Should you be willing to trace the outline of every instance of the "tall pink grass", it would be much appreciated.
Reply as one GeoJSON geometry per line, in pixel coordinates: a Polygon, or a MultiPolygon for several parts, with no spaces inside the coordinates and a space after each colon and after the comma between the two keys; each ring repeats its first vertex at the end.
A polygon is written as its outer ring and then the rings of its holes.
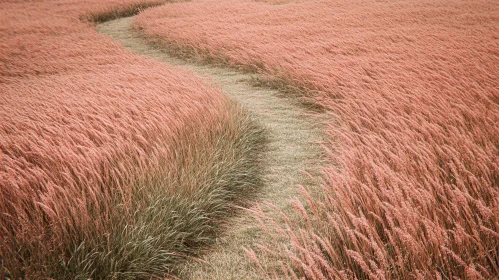
{"type": "Polygon", "coordinates": [[[164,43],[244,69],[259,71],[272,81],[307,94],[333,117],[326,130],[331,142],[323,147],[335,164],[324,169],[323,194],[319,201],[309,200],[301,209],[302,222],[290,221],[281,234],[291,240],[291,247],[282,249],[287,258],[282,267],[290,278],[305,276],[312,279],[346,278],[399,279],[450,279],[454,278],[493,279],[499,276],[499,6],[496,1],[375,1],[367,0],[345,1],[241,1],[194,1],[151,9],[140,15],[135,24],[149,36],[162,38],[164,43]]]}
{"type": "Polygon", "coordinates": [[[210,217],[224,213],[223,199],[230,199],[232,190],[213,187],[231,185],[239,175],[231,175],[232,169],[244,168],[246,174],[255,175],[243,155],[247,154],[244,132],[248,125],[246,117],[217,90],[209,86],[190,72],[164,65],[128,52],[111,39],[98,34],[87,19],[102,19],[128,12],[159,1],[124,0],[115,2],[89,1],[12,1],[0,3],[0,173],[0,276],[31,279],[54,278],[114,278],[159,277],[171,270],[171,262],[189,251],[188,247],[206,241],[208,232],[213,231],[210,217]]]}

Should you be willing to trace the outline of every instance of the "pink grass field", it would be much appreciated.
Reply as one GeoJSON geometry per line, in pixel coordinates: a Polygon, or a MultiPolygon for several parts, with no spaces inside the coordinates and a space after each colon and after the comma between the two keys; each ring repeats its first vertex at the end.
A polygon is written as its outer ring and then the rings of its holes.
{"type": "Polygon", "coordinates": [[[257,70],[271,80],[303,92],[324,108],[334,120],[327,124],[326,133],[331,141],[323,147],[334,164],[324,169],[323,194],[318,201],[311,199],[296,208],[303,218],[301,222],[290,220],[280,234],[291,241],[290,248],[272,249],[276,253],[287,255],[282,267],[288,278],[329,279],[497,279],[499,275],[499,3],[495,1],[433,1],[315,0],[261,1],[239,0],[200,0],[162,6],[145,11],[136,19],[136,26],[153,38],[161,37],[165,44],[174,45],[242,69],[257,70]]]}
{"type": "MultiPolygon", "coordinates": [[[[175,172],[175,159],[187,149],[194,149],[197,143],[206,143],[208,135],[233,117],[228,111],[229,103],[220,91],[209,86],[189,72],[176,68],[171,68],[128,52],[110,38],[99,35],[88,19],[104,17],[136,8],[144,0],[92,1],[12,1],[0,2],[0,277],[8,273],[29,279],[58,278],[49,265],[63,267],[84,256],[72,256],[70,250],[78,250],[80,245],[92,246],[91,240],[108,237],[116,231],[132,231],[130,221],[139,209],[133,190],[134,184],[162,172],[175,172]],[[111,228],[122,220],[129,223],[125,229],[111,228]]],[[[130,269],[139,269],[132,263],[127,263],[130,269]]],[[[181,190],[163,190],[175,193],[181,190]]]]}

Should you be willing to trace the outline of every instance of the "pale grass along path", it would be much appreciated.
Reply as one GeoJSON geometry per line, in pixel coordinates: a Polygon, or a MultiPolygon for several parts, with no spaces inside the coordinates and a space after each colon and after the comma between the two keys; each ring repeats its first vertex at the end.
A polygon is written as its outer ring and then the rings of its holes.
{"type": "MultiPolygon", "coordinates": [[[[251,85],[252,75],[210,65],[188,62],[171,56],[149,43],[132,27],[134,17],[127,17],[103,23],[98,26],[98,31],[111,36],[122,43],[126,48],[142,55],[173,65],[189,69],[198,74],[205,77],[218,87],[233,100],[241,104],[268,131],[269,147],[266,156],[268,160],[267,172],[264,176],[265,183],[259,196],[259,204],[271,203],[286,213],[292,208],[291,200],[297,196],[299,187],[303,185],[313,187],[315,180],[307,179],[306,172],[317,175],[320,167],[321,149],[319,144],[322,140],[321,129],[317,125],[319,116],[312,117],[309,112],[295,101],[284,98],[282,93],[266,88],[251,85]]],[[[260,279],[262,274],[258,272],[258,268],[247,256],[242,247],[253,248],[254,243],[266,244],[274,247],[262,232],[259,224],[249,212],[243,211],[228,223],[227,227],[214,246],[201,256],[201,262],[192,262],[184,266],[179,276],[183,279],[260,279]]],[[[264,265],[274,266],[278,263],[268,259],[264,265]]],[[[264,208],[269,215],[276,215],[274,211],[264,208]]]]}

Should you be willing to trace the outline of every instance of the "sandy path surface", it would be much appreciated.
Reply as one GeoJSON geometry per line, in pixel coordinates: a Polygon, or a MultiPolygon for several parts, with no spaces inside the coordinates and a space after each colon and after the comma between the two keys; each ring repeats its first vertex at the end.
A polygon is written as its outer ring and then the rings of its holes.
{"type": "MultiPolygon", "coordinates": [[[[300,185],[309,185],[313,183],[304,175],[305,171],[315,174],[320,165],[320,155],[321,149],[317,143],[322,139],[320,129],[313,125],[314,121],[306,110],[291,100],[284,98],[277,91],[266,88],[251,86],[250,81],[253,76],[225,68],[191,63],[171,56],[150,44],[132,27],[133,17],[129,17],[106,22],[98,26],[98,31],[111,36],[122,43],[125,48],[168,64],[186,68],[210,80],[215,87],[219,87],[229,98],[242,104],[258,122],[268,130],[269,144],[269,149],[266,155],[268,159],[268,167],[264,179],[265,183],[259,196],[259,203],[272,203],[285,212],[291,208],[290,200],[297,194],[297,190],[300,185]]],[[[201,257],[203,261],[187,263],[179,276],[183,279],[261,279],[258,269],[243,251],[243,247],[252,248],[255,242],[272,245],[262,232],[259,225],[249,212],[242,212],[229,221],[227,228],[216,241],[215,245],[207,250],[201,257]]],[[[266,210],[270,215],[274,215],[270,210],[266,210]]],[[[267,263],[269,267],[277,264],[267,263]]]]}

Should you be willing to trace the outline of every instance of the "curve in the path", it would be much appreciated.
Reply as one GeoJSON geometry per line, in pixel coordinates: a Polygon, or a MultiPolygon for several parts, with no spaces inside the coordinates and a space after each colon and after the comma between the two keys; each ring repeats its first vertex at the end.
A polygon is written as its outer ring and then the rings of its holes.
{"type": "MultiPolygon", "coordinates": [[[[314,121],[306,110],[290,100],[284,98],[277,91],[260,87],[255,87],[250,84],[251,75],[224,68],[207,65],[194,64],[171,56],[151,44],[132,28],[133,17],[127,17],[103,23],[98,26],[98,31],[111,36],[122,43],[124,47],[139,54],[150,57],[171,65],[176,65],[187,68],[202,76],[207,77],[231,99],[240,103],[262,125],[268,130],[269,144],[269,149],[266,155],[268,162],[268,172],[264,175],[265,185],[262,189],[259,202],[272,203],[285,212],[291,208],[290,198],[296,197],[298,186],[311,183],[305,175],[305,171],[313,172],[319,168],[320,149],[318,143],[321,138],[321,134],[314,121]]],[[[269,242],[261,232],[260,226],[250,213],[245,212],[232,219],[223,234],[202,258],[202,262],[193,262],[186,265],[180,275],[181,279],[256,279],[260,278],[257,268],[246,256],[243,247],[251,248],[255,242],[263,244],[269,242]]],[[[269,209],[268,215],[273,215],[269,209]]]]}

